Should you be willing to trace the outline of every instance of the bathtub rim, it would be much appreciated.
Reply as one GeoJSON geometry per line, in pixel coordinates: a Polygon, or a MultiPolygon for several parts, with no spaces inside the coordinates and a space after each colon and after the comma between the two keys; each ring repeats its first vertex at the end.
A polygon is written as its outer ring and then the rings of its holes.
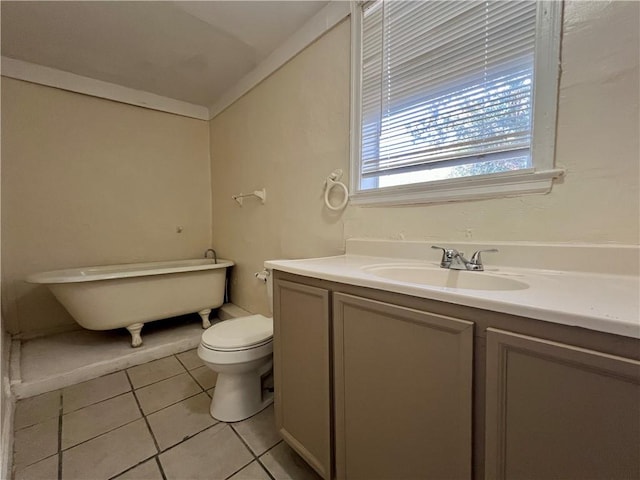
{"type": "Polygon", "coordinates": [[[144,262],[96,266],[88,266],[34,273],[29,275],[24,280],[29,283],[46,285],[53,284],[89,282],[104,280],[115,280],[119,279],[190,272],[227,268],[234,265],[233,261],[219,258],[216,264],[212,259],[184,259],[178,260],[151,262],[144,262]],[[135,267],[144,267],[144,269],[135,270],[135,267]],[[86,274],[88,270],[92,271],[86,274]]]}

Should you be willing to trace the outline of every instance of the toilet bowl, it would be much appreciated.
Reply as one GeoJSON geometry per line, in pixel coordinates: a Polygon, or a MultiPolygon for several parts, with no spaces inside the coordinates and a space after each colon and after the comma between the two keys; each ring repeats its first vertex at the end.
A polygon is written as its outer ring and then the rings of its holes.
{"type": "Polygon", "coordinates": [[[243,420],[259,412],[273,402],[273,393],[262,388],[262,377],[272,370],[273,334],[273,320],[260,314],[223,321],[214,325],[204,332],[198,350],[198,355],[209,368],[218,373],[210,409],[211,416],[221,421],[232,422],[243,420]]]}
{"type": "MultiPolygon", "coordinates": [[[[198,355],[209,368],[218,373],[210,409],[211,416],[221,421],[232,422],[243,420],[259,412],[273,402],[273,393],[263,388],[263,378],[272,370],[273,334],[273,319],[262,315],[252,315],[223,321],[207,329],[203,334],[198,350],[198,355]]],[[[270,275],[265,272],[265,280],[268,288],[270,304],[272,299],[270,275]]]]}

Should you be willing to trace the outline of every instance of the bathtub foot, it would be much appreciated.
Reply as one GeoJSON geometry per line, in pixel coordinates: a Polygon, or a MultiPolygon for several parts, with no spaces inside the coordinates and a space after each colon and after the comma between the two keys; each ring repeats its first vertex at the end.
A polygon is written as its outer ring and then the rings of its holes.
{"type": "Polygon", "coordinates": [[[202,328],[205,329],[210,328],[211,324],[209,320],[209,314],[211,313],[211,309],[205,309],[198,312],[201,317],[202,321],[202,328]]]}
{"type": "Polygon", "coordinates": [[[142,341],[140,333],[144,325],[143,323],[136,323],[126,327],[130,333],[132,337],[132,342],[131,344],[133,348],[138,347],[142,345],[142,341]]]}

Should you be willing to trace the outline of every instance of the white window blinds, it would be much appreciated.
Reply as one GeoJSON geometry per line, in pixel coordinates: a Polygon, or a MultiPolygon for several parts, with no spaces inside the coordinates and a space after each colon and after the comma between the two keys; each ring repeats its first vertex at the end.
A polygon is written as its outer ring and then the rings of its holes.
{"type": "Polygon", "coordinates": [[[510,170],[530,167],[534,54],[536,34],[536,1],[385,1],[379,0],[362,4],[362,78],[360,175],[362,179],[451,165],[473,164],[497,158],[510,170]]]}

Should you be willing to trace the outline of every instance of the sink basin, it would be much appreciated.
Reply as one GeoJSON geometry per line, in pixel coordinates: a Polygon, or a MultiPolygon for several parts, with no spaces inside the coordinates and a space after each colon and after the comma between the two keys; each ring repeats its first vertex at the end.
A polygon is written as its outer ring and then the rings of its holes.
{"type": "Polygon", "coordinates": [[[383,278],[403,282],[426,285],[444,288],[499,291],[528,289],[528,285],[524,282],[507,277],[493,275],[485,272],[478,272],[444,269],[418,265],[380,265],[363,267],[363,271],[383,278]]]}

